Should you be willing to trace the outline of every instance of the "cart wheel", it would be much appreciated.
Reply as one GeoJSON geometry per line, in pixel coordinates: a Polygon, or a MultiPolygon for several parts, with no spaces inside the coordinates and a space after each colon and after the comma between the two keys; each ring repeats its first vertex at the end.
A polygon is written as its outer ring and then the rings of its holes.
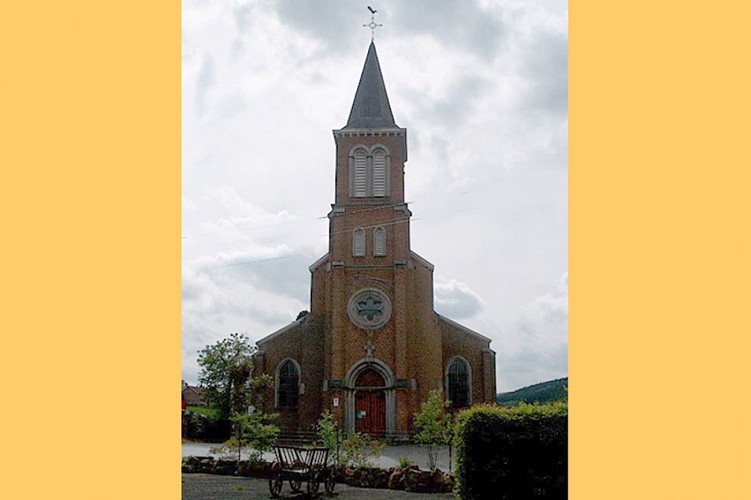
{"type": "Polygon", "coordinates": [[[312,474],[309,479],[308,481],[307,488],[307,492],[310,496],[311,495],[315,494],[318,490],[319,486],[319,481],[317,475],[318,474],[312,474]]]}
{"type": "Polygon", "coordinates": [[[294,492],[298,492],[301,488],[302,480],[298,478],[294,479],[289,479],[289,484],[291,488],[294,492]]]}
{"type": "Polygon", "coordinates": [[[325,481],[325,491],[329,494],[333,494],[335,487],[336,483],[334,471],[332,470],[327,477],[325,481]]]}
{"type": "Polygon", "coordinates": [[[276,475],[269,478],[269,488],[272,498],[277,498],[281,491],[283,482],[280,475],[276,475]]]}

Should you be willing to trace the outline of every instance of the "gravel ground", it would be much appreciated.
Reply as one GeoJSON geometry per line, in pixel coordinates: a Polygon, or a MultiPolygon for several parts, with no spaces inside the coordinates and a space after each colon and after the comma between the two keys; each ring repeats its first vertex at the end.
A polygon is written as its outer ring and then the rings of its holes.
{"type": "MultiPolygon", "coordinates": [[[[271,498],[268,486],[268,480],[262,479],[194,473],[182,473],[182,500],[230,500],[267,499],[271,498]]],[[[368,489],[351,487],[343,484],[337,484],[333,495],[329,496],[325,492],[318,496],[322,499],[351,500],[363,499],[374,500],[402,499],[423,500],[446,500],[455,498],[452,494],[425,494],[383,489],[368,489]]],[[[286,481],[283,486],[281,498],[305,498],[304,494],[292,494],[289,485],[286,481]]]]}

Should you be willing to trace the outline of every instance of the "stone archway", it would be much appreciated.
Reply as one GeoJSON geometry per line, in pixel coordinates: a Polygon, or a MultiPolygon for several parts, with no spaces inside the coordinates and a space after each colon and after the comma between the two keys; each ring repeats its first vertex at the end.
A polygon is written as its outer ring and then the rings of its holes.
{"type": "Polygon", "coordinates": [[[375,358],[366,358],[359,361],[352,366],[347,374],[346,381],[346,429],[350,432],[363,432],[375,437],[381,437],[394,431],[395,411],[395,396],[393,375],[389,367],[381,361],[375,358]]]}

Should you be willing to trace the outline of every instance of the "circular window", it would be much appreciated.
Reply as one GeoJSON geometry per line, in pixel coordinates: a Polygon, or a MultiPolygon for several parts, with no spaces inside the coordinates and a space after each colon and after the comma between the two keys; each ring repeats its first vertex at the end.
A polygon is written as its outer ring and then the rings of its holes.
{"type": "Polygon", "coordinates": [[[391,303],[387,295],[378,289],[364,289],[355,293],[349,301],[348,308],[348,313],[351,321],[361,328],[371,330],[379,328],[386,324],[390,318],[391,312],[391,303]]]}

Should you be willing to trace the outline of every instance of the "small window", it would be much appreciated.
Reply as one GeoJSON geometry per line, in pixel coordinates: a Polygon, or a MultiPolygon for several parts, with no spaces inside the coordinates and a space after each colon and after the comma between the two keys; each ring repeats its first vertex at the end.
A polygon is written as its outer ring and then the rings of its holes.
{"type": "Polygon", "coordinates": [[[299,385],[300,374],[296,365],[292,360],[288,359],[279,367],[278,382],[277,406],[282,407],[297,407],[298,403],[299,385]]]}
{"type": "Polygon", "coordinates": [[[375,150],[372,157],[373,163],[373,197],[382,197],[386,196],[386,155],[384,150],[379,148],[380,149],[375,150]]]}
{"type": "Polygon", "coordinates": [[[455,357],[449,364],[447,377],[448,393],[448,398],[453,408],[463,408],[470,406],[470,372],[468,363],[463,359],[459,357],[455,357]]]}
{"type": "Polygon", "coordinates": [[[365,235],[365,231],[361,228],[356,228],[353,233],[353,256],[365,256],[366,250],[365,235]]]}
{"type": "Polygon", "coordinates": [[[375,256],[386,256],[385,235],[385,231],[383,227],[379,227],[374,230],[373,241],[373,251],[375,256]]]}
{"type": "Polygon", "coordinates": [[[367,197],[367,157],[365,151],[359,148],[354,155],[354,197],[367,197]]]}

